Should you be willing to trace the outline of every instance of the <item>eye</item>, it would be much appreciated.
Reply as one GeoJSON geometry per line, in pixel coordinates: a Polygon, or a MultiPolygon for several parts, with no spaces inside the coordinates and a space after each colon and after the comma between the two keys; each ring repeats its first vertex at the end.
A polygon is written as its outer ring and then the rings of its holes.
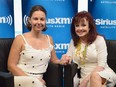
{"type": "Polygon", "coordinates": [[[79,27],[80,26],[76,24],[75,27],[79,27]]]}
{"type": "Polygon", "coordinates": [[[84,27],[87,25],[85,24],[80,25],[84,27]]]}
{"type": "Polygon", "coordinates": [[[39,19],[36,17],[32,19],[37,20],[39,19]]]}
{"type": "Polygon", "coordinates": [[[39,20],[44,21],[45,21],[45,18],[42,18],[39,20]]]}

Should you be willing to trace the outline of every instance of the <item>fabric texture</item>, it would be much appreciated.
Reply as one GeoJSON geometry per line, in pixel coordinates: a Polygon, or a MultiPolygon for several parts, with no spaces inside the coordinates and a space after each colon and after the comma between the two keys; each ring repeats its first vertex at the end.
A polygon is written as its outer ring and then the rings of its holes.
{"type": "Polygon", "coordinates": [[[43,78],[43,73],[45,73],[48,66],[48,63],[50,59],[51,55],[52,54],[50,54],[53,48],[53,45],[50,44],[50,40],[48,35],[47,34],[48,39],[48,43],[49,47],[44,49],[36,49],[32,47],[32,46],[27,43],[26,38],[22,35],[21,35],[25,42],[25,50],[23,50],[20,54],[20,59],[17,65],[20,68],[29,76],[15,76],[15,87],[46,87],[46,86],[42,84],[42,82],[37,79],[42,78],[43,78]]]}
{"type": "MultiPolygon", "coordinates": [[[[93,69],[97,66],[101,66],[105,68],[106,69],[100,72],[98,72],[99,75],[104,78],[107,79],[107,86],[110,85],[112,87],[116,84],[116,75],[114,71],[108,66],[107,61],[107,49],[105,41],[103,37],[101,36],[97,36],[97,38],[92,44],[88,45],[86,55],[85,64],[80,64],[80,58],[78,58],[75,54],[75,49],[76,49],[73,44],[73,41],[71,40],[67,54],[67,55],[72,57],[74,63],[78,64],[78,68],[82,67],[81,68],[81,77],[80,81],[82,81],[85,77],[89,75],[92,70],[93,72],[93,69]]],[[[85,44],[81,44],[82,51],[84,50],[85,44]]],[[[74,79],[78,77],[76,76],[75,76],[74,79]]],[[[88,83],[88,87],[90,87],[89,85],[88,83]]]]}

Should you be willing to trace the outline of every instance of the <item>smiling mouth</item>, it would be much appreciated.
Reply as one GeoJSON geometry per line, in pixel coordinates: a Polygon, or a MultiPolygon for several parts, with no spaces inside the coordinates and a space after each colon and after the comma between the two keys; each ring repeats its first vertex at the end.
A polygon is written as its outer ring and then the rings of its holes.
{"type": "Polygon", "coordinates": [[[33,26],[39,27],[43,27],[45,25],[41,24],[36,24],[33,26]]]}
{"type": "Polygon", "coordinates": [[[78,30],[75,32],[81,33],[86,32],[86,30],[78,30]]]}

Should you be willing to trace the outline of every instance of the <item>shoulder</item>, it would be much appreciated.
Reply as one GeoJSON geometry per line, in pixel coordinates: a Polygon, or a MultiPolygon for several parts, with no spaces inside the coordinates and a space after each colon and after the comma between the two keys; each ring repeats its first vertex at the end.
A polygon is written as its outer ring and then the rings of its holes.
{"type": "Polygon", "coordinates": [[[96,42],[105,41],[105,38],[102,36],[98,35],[95,41],[96,42]]]}
{"type": "Polygon", "coordinates": [[[18,38],[18,40],[22,40],[23,42],[23,37],[29,37],[30,33],[29,35],[29,32],[21,34],[20,34],[15,37],[16,41],[18,38]]]}
{"type": "Polygon", "coordinates": [[[21,35],[22,34],[18,35],[14,38],[14,42],[12,43],[19,44],[23,43],[23,39],[21,35]]]}
{"type": "Polygon", "coordinates": [[[51,40],[49,41],[53,41],[53,40],[52,36],[48,35],[45,35],[51,40]]]}
{"type": "Polygon", "coordinates": [[[99,46],[99,45],[103,45],[102,46],[106,44],[105,39],[103,36],[98,35],[95,41],[95,44],[99,46]]]}
{"type": "Polygon", "coordinates": [[[70,45],[74,46],[74,42],[72,38],[70,41],[70,45]]]}
{"type": "Polygon", "coordinates": [[[48,35],[45,35],[49,38],[52,39],[52,36],[48,35]]]}
{"type": "Polygon", "coordinates": [[[73,38],[72,40],[71,38],[70,43],[74,43],[73,38]]]}
{"type": "Polygon", "coordinates": [[[21,40],[22,38],[21,34],[20,34],[16,36],[14,40],[21,40]]]}
{"type": "Polygon", "coordinates": [[[46,35],[51,44],[54,44],[52,36],[48,35],[46,35]]]}

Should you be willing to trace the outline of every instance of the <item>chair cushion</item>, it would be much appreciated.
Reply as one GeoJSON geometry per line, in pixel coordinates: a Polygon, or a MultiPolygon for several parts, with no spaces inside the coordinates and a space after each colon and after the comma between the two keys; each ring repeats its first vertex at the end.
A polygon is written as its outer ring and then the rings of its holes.
{"type": "Polygon", "coordinates": [[[0,38],[0,71],[8,72],[7,67],[7,63],[9,52],[13,39],[14,38],[6,38],[8,39],[4,38],[0,38]]]}

